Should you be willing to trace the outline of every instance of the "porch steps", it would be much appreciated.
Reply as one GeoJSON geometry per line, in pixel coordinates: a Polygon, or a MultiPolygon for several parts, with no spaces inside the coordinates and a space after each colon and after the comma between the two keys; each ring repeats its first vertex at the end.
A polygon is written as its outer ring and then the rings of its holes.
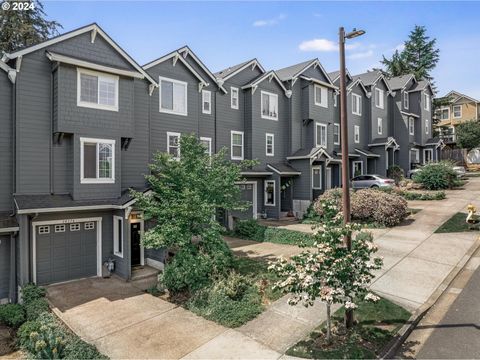
{"type": "Polygon", "coordinates": [[[142,290],[145,290],[152,287],[156,285],[158,280],[158,275],[160,271],[152,267],[146,265],[132,269],[132,274],[130,282],[132,283],[132,285],[142,290]]]}

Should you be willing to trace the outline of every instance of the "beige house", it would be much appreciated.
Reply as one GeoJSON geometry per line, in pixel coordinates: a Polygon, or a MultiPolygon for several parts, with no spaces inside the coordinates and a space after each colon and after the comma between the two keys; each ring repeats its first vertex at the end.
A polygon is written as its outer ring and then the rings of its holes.
{"type": "Polygon", "coordinates": [[[441,107],[435,110],[435,115],[438,120],[437,127],[440,137],[447,143],[455,143],[455,127],[459,124],[463,122],[480,118],[480,101],[456,91],[451,91],[442,98],[450,98],[451,102],[449,105],[441,107]]]}

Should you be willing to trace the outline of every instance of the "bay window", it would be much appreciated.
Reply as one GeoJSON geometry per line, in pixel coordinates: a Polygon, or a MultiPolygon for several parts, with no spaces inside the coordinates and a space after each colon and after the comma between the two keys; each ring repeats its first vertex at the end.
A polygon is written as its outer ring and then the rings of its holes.
{"type": "Polygon", "coordinates": [[[77,69],[77,106],[95,108],[103,110],[118,111],[118,91],[119,77],[117,76],[97,72],[83,69],[77,69]]]}

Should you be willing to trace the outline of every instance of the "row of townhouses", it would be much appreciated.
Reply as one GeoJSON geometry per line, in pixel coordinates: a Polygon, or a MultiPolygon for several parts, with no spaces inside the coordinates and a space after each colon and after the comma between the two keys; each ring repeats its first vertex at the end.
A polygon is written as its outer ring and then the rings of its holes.
{"type": "Polygon", "coordinates": [[[274,71],[266,71],[256,58],[213,74],[188,47],[183,47],[141,67],[95,23],[38,44],[4,55],[0,62],[0,261],[0,300],[17,301],[19,288],[26,283],[48,284],[101,275],[103,263],[109,259],[115,260],[115,274],[127,280],[132,277],[132,267],[145,264],[161,269],[165,259],[164,251],[144,249],[139,242],[146,225],[128,190],[148,191],[144,178],[154,151],[165,151],[176,157],[180,156],[179,139],[183,134],[196,133],[210,154],[227,147],[230,160],[257,159],[260,164],[244,173],[245,181],[240,184],[242,198],[251,202],[250,209],[242,213],[224,214],[223,219],[258,217],[279,218],[291,211],[300,216],[315,197],[328,188],[341,186],[341,162],[347,160],[352,176],[370,173],[385,175],[389,165],[398,164],[406,171],[415,164],[437,159],[442,145],[440,140],[432,138],[431,119],[432,90],[429,84],[409,76],[387,79],[381,73],[371,72],[355,76],[347,75],[348,97],[349,158],[341,159],[340,150],[338,72],[328,74],[317,59],[274,71]]]}

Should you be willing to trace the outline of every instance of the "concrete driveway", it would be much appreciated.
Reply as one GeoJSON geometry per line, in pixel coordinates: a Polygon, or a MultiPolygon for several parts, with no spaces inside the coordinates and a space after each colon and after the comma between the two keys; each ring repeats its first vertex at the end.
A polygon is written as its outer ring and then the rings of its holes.
{"type": "Polygon", "coordinates": [[[187,356],[191,358],[250,358],[277,359],[282,355],[236,331],[228,329],[195,315],[189,311],[142,291],[133,285],[117,278],[113,277],[109,279],[93,278],[47,287],[47,297],[51,304],[55,313],[78,335],[86,341],[97,346],[100,352],[112,358],[134,358],[177,359],[187,356]]]}

